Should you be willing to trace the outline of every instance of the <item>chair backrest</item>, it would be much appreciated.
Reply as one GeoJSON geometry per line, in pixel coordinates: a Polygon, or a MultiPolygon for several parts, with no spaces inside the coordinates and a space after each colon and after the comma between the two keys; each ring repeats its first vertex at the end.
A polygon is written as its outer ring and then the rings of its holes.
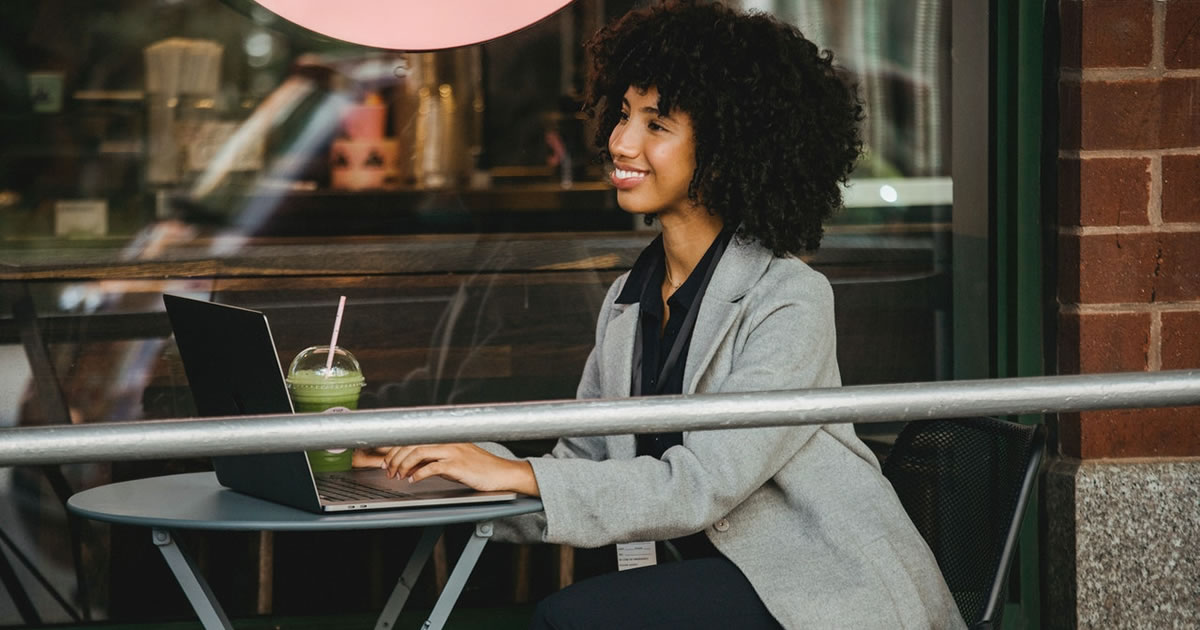
{"type": "Polygon", "coordinates": [[[1023,425],[992,418],[913,421],[903,429],[883,464],[883,474],[891,481],[907,513],[930,546],[964,620],[973,627],[989,627],[999,623],[1004,586],[1025,507],[1040,464],[1045,439],[1043,426],[1023,425]]]}

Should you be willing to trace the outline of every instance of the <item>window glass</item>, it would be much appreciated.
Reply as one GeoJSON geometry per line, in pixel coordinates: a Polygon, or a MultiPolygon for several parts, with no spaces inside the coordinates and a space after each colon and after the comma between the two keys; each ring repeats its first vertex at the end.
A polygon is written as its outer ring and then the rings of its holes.
{"type": "MultiPolygon", "coordinates": [[[[0,5],[0,393],[0,427],[191,417],[195,412],[160,297],[166,291],[265,311],[284,367],[304,347],[328,342],[339,296],[348,296],[339,342],[357,355],[368,382],[359,406],[373,407],[571,398],[593,339],[595,317],[608,285],[630,266],[654,232],[618,209],[579,109],[586,37],[636,3],[625,0],[580,0],[534,25],[484,44],[429,53],[384,51],[335,41],[286,23],[249,0],[13,0],[0,5]]],[[[949,1],[745,0],[742,7],[775,13],[830,50],[858,86],[865,108],[865,156],[845,194],[846,209],[835,218],[811,264],[830,278],[836,291],[840,365],[846,385],[948,379],[951,373],[949,1]]],[[[93,524],[70,529],[61,503],[70,491],[134,477],[207,468],[206,460],[75,465],[38,469],[0,468],[0,527],[68,605],[102,619],[191,618],[169,578],[141,533],[93,524]],[[112,557],[140,559],[130,569],[112,557]]],[[[355,613],[374,609],[380,567],[346,580],[334,603],[322,603],[281,557],[309,543],[280,537],[268,610],[280,614],[355,613]]],[[[258,540],[202,539],[215,559],[223,548],[238,560],[212,568],[229,579],[229,610],[234,617],[265,611],[254,595],[258,540]]],[[[64,623],[72,618],[30,571],[19,575],[43,621],[64,623]]],[[[398,543],[374,537],[327,544],[363,557],[398,543]]],[[[0,606],[0,626],[29,623],[15,607],[0,606]]],[[[864,435],[886,440],[887,426],[859,428],[864,435]]]]}

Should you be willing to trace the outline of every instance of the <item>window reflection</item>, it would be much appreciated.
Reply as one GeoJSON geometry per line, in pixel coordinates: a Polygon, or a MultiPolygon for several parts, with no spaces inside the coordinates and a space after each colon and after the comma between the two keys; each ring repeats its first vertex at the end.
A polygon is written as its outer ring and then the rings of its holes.
{"type": "MultiPolygon", "coordinates": [[[[481,46],[419,54],[374,50],[325,39],[284,23],[247,0],[124,0],[91,3],[20,0],[0,7],[0,303],[0,392],[0,427],[187,417],[194,412],[159,296],[166,291],[266,310],[283,360],[328,336],[328,315],[340,294],[349,298],[341,339],[361,360],[368,381],[361,407],[569,398],[592,340],[595,315],[608,284],[628,267],[651,235],[617,208],[578,106],[586,35],[635,3],[624,0],[580,0],[529,28],[481,46]]],[[[867,153],[813,264],[835,283],[840,359],[846,384],[932,380],[950,376],[949,1],[745,0],[742,6],[775,13],[830,49],[861,88],[867,153]]],[[[73,606],[116,619],[137,618],[128,586],[109,571],[106,532],[73,540],[51,483],[38,471],[0,469],[0,523],[73,606]],[[112,581],[113,593],[80,593],[69,542],[83,539],[85,576],[112,581]]],[[[75,490],[120,478],[203,467],[206,461],[63,467],[65,483],[75,490]]],[[[31,586],[34,603],[48,622],[70,618],[44,590],[31,586]]],[[[373,608],[363,597],[348,596],[321,613],[373,608]]],[[[0,625],[22,625],[19,612],[0,607],[0,625]]],[[[287,613],[287,592],[277,592],[276,612],[287,613]]],[[[249,614],[256,604],[245,602],[231,614],[249,614]]]]}

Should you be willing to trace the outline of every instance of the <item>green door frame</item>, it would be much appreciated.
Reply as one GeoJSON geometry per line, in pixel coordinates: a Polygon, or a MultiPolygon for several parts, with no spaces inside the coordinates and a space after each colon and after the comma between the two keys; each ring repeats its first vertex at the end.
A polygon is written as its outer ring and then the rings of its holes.
{"type": "MultiPolygon", "coordinates": [[[[1046,373],[1047,305],[1045,290],[1053,287],[1044,274],[1053,267],[1047,263],[1043,229],[1054,221],[1046,221],[1046,205],[1053,197],[1045,194],[1044,167],[1057,149],[1055,125],[1046,125],[1043,113],[1054,104],[1057,94],[1046,86],[1046,77],[1057,74],[1046,70],[1045,61],[1057,57],[1046,49],[1047,3],[1042,0],[992,0],[992,82],[991,202],[993,262],[992,270],[994,338],[992,375],[996,377],[1039,376],[1046,373]]],[[[1040,628],[1039,493],[1036,486],[1025,513],[1009,586],[1010,594],[1004,613],[1004,628],[1040,628]]],[[[1026,424],[1043,423],[1043,415],[1024,415],[1013,419],[1026,424]]]]}
{"type": "MultiPolygon", "coordinates": [[[[1057,77],[1056,70],[1046,70],[1045,61],[1056,61],[1055,51],[1046,48],[1047,10],[1055,11],[1054,0],[992,0],[982,3],[954,3],[952,22],[952,128],[954,196],[952,269],[954,378],[960,379],[1045,375],[1045,343],[1052,333],[1045,291],[1053,288],[1044,247],[1053,245],[1053,239],[1043,237],[1043,228],[1055,225],[1043,209],[1054,200],[1043,187],[1056,179],[1045,175],[1044,168],[1053,168],[1057,148],[1056,125],[1047,125],[1043,114],[1056,104],[1056,88],[1045,79],[1057,77]],[[985,88],[976,78],[986,71],[989,78],[985,88]]],[[[1004,628],[1040,628],[1039,492],[1036,486],[1023,520],[1018,549],[1010,575],[1009,600],[1003,615],[1004,628]]],[[[1036,415],[1012,418],[1023,423],[1041,423],[1044,418],[1036,415]]]]}

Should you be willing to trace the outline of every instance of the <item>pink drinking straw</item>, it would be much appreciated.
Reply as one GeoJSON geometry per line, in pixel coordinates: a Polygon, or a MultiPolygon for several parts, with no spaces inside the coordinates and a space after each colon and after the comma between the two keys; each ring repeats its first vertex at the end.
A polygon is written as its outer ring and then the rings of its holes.
{"type": "Polygon", "coordinates": [[[342,295],[340,298],[335,319],[329,350],[327,361],[326,370],[324,377],[329,378],[331,371],[338,337],[345,304],[346,300],[346,296],[342,295]]]}

